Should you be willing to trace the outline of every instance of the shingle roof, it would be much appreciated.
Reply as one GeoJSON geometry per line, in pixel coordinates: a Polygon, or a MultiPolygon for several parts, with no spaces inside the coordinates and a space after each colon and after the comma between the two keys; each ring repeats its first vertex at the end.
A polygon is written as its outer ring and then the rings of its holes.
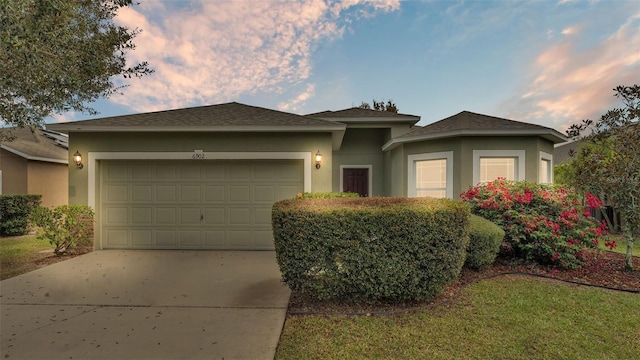
{"type": "Polygon", "coordinates": [[[366,109],[355,107],[336,111],[325,111],[317,113],[309,114],[306,116],[316,117],[314,116],[341,118],[348,117],[387,117],[406,118],[419,119],[419,116],[397,113],[386,111],[378,111],[371,109],[366,109]]]}
{"type": "Polygon", "coordinates": [[[419,121],[421,117],[414,115],[397,113],[385,111],[378,111],[370,109],[364,109],[356,107],[335,111],[325,111],[316,113],[308,114],[305,116],[330,120],[335,119],[336,121],[345,122],[350,122],[350,120],[362,122],[365,121],[372,121],[377,122],[381,121],[388,122],[408,122],[413,125],[419,121]]]}
{"type": "Polygon", "coordinates": [[[37,128],[33,129],[27,127],[23,128],[14,128],[0,129],[1,132],[10,132],[16,138],[11,141],[2,142],[0,145],[1,148],[29,160],[33,160],[60,163],[68,163],[68,139],[65,135],[37,128]]]}
{"type": "Polygon", "coordinates": [[[463,111],[457,114],[422,127],[417,126],[407,133],[394,139],[385,145],[385,149],[392,147],[399,143],[418,141],[429,139],[445,138],[455,136],[501,136],[538,135],[548,139],[556,143],[560,143],[567,140],[565,136],[553,129],[539,125],[527,123],[470,112],[468,111],[463,111]]]}
{"type": "Polygon", "coordinates": [[[49,128],[67,132],[84,131],[188,131],[208,129],[213,130],[240,131],[278,131],[300,129],[330,131],[344,129],[344,125],[331,121],[253,106],[232,102],[223,104],[136,114],[111,117],[58,124],[50,124],[49,128]]]}

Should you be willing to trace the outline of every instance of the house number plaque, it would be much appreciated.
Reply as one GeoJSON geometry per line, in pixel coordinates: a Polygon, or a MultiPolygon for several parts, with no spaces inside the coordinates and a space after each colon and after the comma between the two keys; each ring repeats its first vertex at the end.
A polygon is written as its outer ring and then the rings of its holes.
{"type": "Polygon", "coordinates": [[[204,150],[194,150],[194,152],[192,155],[192,159],[199,160],[205,159],[205,153],[202,151],[204,150]]]}

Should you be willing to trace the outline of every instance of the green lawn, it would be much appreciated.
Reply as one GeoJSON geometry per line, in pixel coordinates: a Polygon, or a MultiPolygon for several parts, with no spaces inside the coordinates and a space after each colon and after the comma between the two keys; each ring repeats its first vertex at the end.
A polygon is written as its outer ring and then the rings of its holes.
{"type": "Polygon", "coordinates": [[[51,256],[51,253],[40,253],[40,251],[53,249],[55,247],[49,244],[48,241],[35,239],[37,237],[30,235],[11,237],[0,239],[0,279],[4,279],[18,275],[33,270],[38,267],[34,263],[36,260],[51,256]]]}
{"type": "Polygon", "coordinates": [[[580,287],[549,280],[516,276],[503,276],[473,284],[463,289],[461,295],[451,305],[429,308],[410,314],[364,317],[330,316],[294,316],[287,319],[279,344],[276,359],[586,359],[627,359],[638,358],[640,350],[640,294],[614,292],[596,288],[580,287]]]}
{"type": "MultiPolygon", "coordinates": [[[[620,253],[626,254],[627,248],[627,241],[623,235],[615,234],[617,235],[609,235],[609,239],[616,241],[618,245],[612,250],[620,253]]],[[[632,252],[634,256],[640,256],[640,239],[634,239],[633,246],[633,252],[632,252]]],[[[604,246],[604,242],[608,240],[600,241],[599,247],[602,249],[610,250],[604,246]]]]}

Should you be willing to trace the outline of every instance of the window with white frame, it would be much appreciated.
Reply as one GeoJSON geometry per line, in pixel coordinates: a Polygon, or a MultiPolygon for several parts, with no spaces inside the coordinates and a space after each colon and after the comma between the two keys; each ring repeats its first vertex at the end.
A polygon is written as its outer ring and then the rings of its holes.
{"type": "Polygon", "coordinates": [[[507,180],[525,180],[525,150],[473,150],[473,178],[474,184],[490,182],[498,178],[503,178],[507,180]]]}
{"type": "Polygon", "coordinates": [[[553,183],[553,155],[542,151],[540,151],[539,172],[539,183],[553,183]]]}
{"type": "Polygon", "coordinates": [[[417,154],[408,156],[408,166],[409,170],[408,187],[409,197],[422,197],[453,198],[453,152],[439,152],[437,153],[417,154]]]}

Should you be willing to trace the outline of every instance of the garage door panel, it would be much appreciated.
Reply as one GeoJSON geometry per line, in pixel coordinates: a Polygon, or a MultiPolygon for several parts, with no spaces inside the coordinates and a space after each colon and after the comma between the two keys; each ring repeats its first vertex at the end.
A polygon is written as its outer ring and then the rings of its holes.
{"type": "Polygon", "coordinates": [[[106,210],[106,225],[110,226],[115,225],[115,226],[122,225],[128,225],[128,208],[124,207],[107,207],[106,210]]]}
{"type": "Polygon", "coordinates": [[[270,230],[271,221],[271,217],[272,211],[271,207],[255,207],[254,210],[255,217],[254,221],[254,225],[261,226],[259,225],[268,226],[270,230]]]}
{"type": "Polygon", "coordinates": [[[269,249],[273,248],[273,241],[272,232],[270,228],[265,230],[255,230],[253,236],[255,240],[254,246],[258,249],[269,249]]]}
{"type": "Polygon", "coordinates": [[[271,209],[273,202],[286,198],[293,198],[299,192],[303,192],[303,160],[258,160],[182,161],[136,161],[114,160],[101,162],[101,182],[100,235],[103,248],[169,249],[265,249],[272,250],[271,209]]]}
{"type": "Polygon", "coordinates": [[[219,180],[223,181],[226,180],[226,170],[227,166],[221,162],[215,162],[211,163],[208,163],[203,166],[204,180],[219,180]]]}
{"type": "Polygon", "coordinates": [[[201,199],[201,185],[180,185],[180,202],[199,202],[201,199]]]}
{"type": "Polygon", "coordinates": [[[223,207],[217,208],[208,207],[204,209],[204,215],[205,213],[204,220],[205,224],[210,225],[226,225],[226,208],[223,207]]]}
{"type": "Polygon", "coordinates": [[[251,231],[245,230],[229,230],[228,232],[229,236],[229,240],[230,244],[233,244],[235,248],[244,248],[249,249],[253,243],[251,235],[251,231]]]}
{"type": "Polygon", "coordinates": [[[228,213],[229,214],[228,219],[228,225],[237,225],[241,224],[243,225],[247,225],[251,223],[251,208],[248,207],[244,208],[239,208],[235,207],[233,208],[229,208],[228,213]]]}
{"type": "Polygon", "coordinates": [[[214,249],[225,249],[229,247],[225,240],[227,237],[225,230],[205,230],[203,233],[204,238],[203,245],[205,248],[214,249]]]}
{"type": "Polygon", "coordinates": [[[175,202],[177,199],[177,185],[156,185],[156,201],[163,202],[175,202]]]}
{"type": "Polygon", "coordinates": [[[228,187],[229,199],[229,203],[248,203],[251,198],[251,185],[231,185],[228,187]]]}
{"type": "Polygon", "coordinates": [[[272,181],[276,179],[276,168],[272,164],[266,163],[258,163],[254,168],[254,179],[261,181],[272,181]]]}
{"type": "Polygon", "coordinates": [[[176,240],[176,230],[157,230],[155,236],[156,244],[160,247],[174,247],[177,245],[176,240]]]}
{"type": "Polygon", "coordinates": [[[272,204],[275,202],[276,194],[276,185],[255,185],[254,190],[254,201],[257,203],[268,203],[272,204]]]}
{"type": "Polygon", "coordinates": [[[182,248],[186,247],[189,248],[200,248],[201,246],[200,235],[201,237],[201,231],[197,229],[192,230],[181,230],[179,233],[180,238],[179,242],[179,246],[182,248]]]}
{"type": "Polygon", "coordinates": [[[153,207],[133,207],[131,210],[131,225],[153,225],[153,207]]]}
{"type": "Polygon", "coordinates": [[[149,202],[153,201],[153,185],[131,185],[132,202],[149,202]]]}
{"type": "Polygon", "coordinates": [[[104,232],[104,240],[108,247],[123,247],[127,245],[127,241],[128,233],[127,229],[109,229],[104,232]]]}
{"type": "Polygon", "coordinates": [[[201,176],[201,165],[196,163],[191,164],[185,164],[181,165],[178,173],[180,180],[200,180],[201,176]]]}
{"type": "Polygon", "coordinates": [[[207,203],[224,203],[226,200],[225,194],[226,192],[226,185],[204,185],[204,201],[207,203]]]}
{"type": "Polygon", "coordinates": [[[172,181],[176,180],[176,171],[177,173],[176,167],[177,165],[168,163],[170,164],[157,164],[155,167],[155,179],[158,180],[167,181],[171,180],[172,181]]]}
{"type": "Polygon", "coordinates": [[[141,230],[133,229],[131,232],[131,245],[135,247],[139,247],[150,248],[154,246],[153,239],[153,231],[150,229],[145,229],[141,230]]]}
{"type": "Polygon", "coordinates": [[[119,202],[128,202],[129,199],[128,194],[128,185],[124,184],[120,184],[116,185],[109,185],[107,191],[108,195],[105,200],[110,203],[119,202]]]}
{"type": "Polygon", "coordinates": [[[111,163],[105,167],[105,175],[107,180],[112,181],[116,181],[121,180],[128,181],[128,171],[129,167],[125,164],[111,163]]]}
{"type": "Polygon", "coordinates": [[[177,212],[177,208],[169,208],[165,207],[161,208],[159,206],[156,210],[156,215],[155,219],[156,219],[155,223],[158,225],[175,225],[178,223],[177,212]]]}
{"type": "Polygon", "coordinates": [[[201,221],[201,208],[197,207],[185,208],[187,207],[183,207],[179,209],[180,218],[179,216],[179,223],[191,225],[195,224],[199,224],[201,221]]]}
{"type": "Polygon", "coordinates": [[[153,176],[153,168],[150,164],[140,163],[135,166],[136,167],[131,167],[131,179],[134,180],[138,181],[143,180],[152,180],[153,176]]]}

